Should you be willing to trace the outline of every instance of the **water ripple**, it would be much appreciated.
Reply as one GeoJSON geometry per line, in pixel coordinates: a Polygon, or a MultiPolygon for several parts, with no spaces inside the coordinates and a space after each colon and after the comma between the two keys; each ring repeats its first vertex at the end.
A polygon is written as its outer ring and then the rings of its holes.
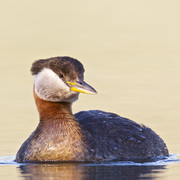
{"type": "MultiPolygon", "coordinates": [[[[171,155],[167,158],[160,160],[159,160],[155,162],[145,162],[141,163],[137,162],[127,161],[109,162],[95,163],[79,163],[82,164],[84,166],[159,166],[172,164],[178,162],[180,162],[180,154],[169,154],[171,155]]],[[[0,157],[0,165],[15,165],[19,166],[23,164],[24,165],[28,165],[32,164],[32,165],[36,164],[37,165],[39,163],[19,163],[15,162],[15,156],[2,156],[4,157],[0,157]]],[[[56,164],[58,163],[53,163],[56,164]]],[[[59,162],[58,164],[60,164],[59,162]]]]}

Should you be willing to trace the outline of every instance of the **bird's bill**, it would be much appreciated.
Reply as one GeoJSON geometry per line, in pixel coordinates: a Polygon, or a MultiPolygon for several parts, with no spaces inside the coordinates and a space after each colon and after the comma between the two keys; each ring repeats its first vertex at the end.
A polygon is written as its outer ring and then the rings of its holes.
{"type": "Polygon", "coordinates": [[[85,82],[81,80],[82,81],[68,82],[67,82],[70,86],[71,91],[75,91],[80,93],[93,94],[97,94],[97,91],[95,89],[85,82]]]}

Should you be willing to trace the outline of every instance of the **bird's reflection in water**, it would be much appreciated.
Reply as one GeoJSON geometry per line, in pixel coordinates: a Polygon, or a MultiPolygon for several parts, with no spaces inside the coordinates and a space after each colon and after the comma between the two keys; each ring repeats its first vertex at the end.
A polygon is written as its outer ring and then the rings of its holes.
{"type": "Polygon", "coordinates": [[[117,180],[121,179],[125,180],[138,179],[153,179],[157,177],[158,173],[162,173],[166,168],[165,166],[138,166],[106,165],[96,165],[94,164],[92,165],[76,163],[65,163],[61,164],[37,164],[35,165],[31,164],[25,165],[21,165],[17,168],[20,173],[20,177],[23,177],[23,179],[38,180],[44,179],[51,180],[61,179],[66,180],[90,180],[94,179],[101,180],[101,179],[106,180],[111,180],[109,179],[117,180]]]}

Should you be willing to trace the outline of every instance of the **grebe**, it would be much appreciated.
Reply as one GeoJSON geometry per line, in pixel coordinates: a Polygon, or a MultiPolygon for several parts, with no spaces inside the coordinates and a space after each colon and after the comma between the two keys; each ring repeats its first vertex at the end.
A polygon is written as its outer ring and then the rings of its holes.
{"type": "Polygon", "coordinates": [[[73,115],[71,109],[72,103],[78,99],[79,93],[96,94],[96,90],[89,85],[84,80],[84,69],[82,64],[77,60],[70,57],[55,57],[47,59],[42,59],[35,62],[32,65],[31,71],[35,78],[33,91],[36,105],[39,113],[40,121],[36,129],[22,145],[19,150],[16,156],[16,162],[89,162],[112,161],[120,161],[124,160],[133,161],[150,161],[158,159],[160,157],[164,157],[169,155],[166,145],[160,137],[156,133],[146,126],[138,124],[131,120],[119,116],[113,113],[104,112],[99,110],[82,111],[73,115]]]}

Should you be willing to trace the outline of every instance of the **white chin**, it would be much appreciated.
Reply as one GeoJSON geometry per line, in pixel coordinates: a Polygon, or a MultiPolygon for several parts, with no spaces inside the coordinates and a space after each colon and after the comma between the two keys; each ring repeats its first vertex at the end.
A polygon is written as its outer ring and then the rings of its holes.
{"type": "Polygon", "coordinates": [[[46,68],[44,68],[41,72],[36,75],[34,85],[35,83],[35,92],[38,96],[40,98],[47,101],[56,102],[73,102],[77,100],[78,98],[79,93],[72,91],[70,91],[70,89],[58,76],[58,75],[51,70],[46,68]]]}
{"type": "Polygon", "coordinates": [[[35,89],[35,91],[38,96],[40,98],[46,101],[55,102],[71,102],[71,103],[75,102],[78,98],[78,93],[74,94],[68,94],[70,95],[65,94],[67,95],[63,97],[53,96],[55,95],[50,96],[46,97],[48,96],[43,96],[45,95],[37,92],[36,91],[35,89]]]}

